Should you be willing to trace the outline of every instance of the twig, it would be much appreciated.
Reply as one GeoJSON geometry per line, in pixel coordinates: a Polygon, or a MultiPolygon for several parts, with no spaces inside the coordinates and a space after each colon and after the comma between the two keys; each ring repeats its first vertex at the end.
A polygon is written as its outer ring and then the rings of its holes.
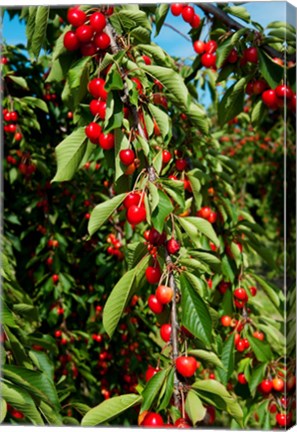
{"type": "Polygon", "coordinates": [[[186,35],[180,31],[172,25],[168,23],[166,23],[166,22],[162,25],[165,26],[171,29],[187,40],[187,41],[192,42],[191,38],[186,35]]]}

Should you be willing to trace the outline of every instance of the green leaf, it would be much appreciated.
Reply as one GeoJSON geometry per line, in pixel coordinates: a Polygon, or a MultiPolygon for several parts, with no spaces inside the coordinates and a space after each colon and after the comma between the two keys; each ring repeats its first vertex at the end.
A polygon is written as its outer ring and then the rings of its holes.
{"type": "Polygon", "coordinates": [[[114,64],[109,71],[106,78],[106,82],[104,86],[106,91],[109,92],[112,90],[122,90],[124,87],[123,81],[121,76],[118,70],[118,68],[116,64],[114,64]]]}
{"type": "Polygon", "coordinates": [[[37,11],[37,7],[35,6],[30,6],[28,11],[29,15],[27,19],[26,31],[27,43],[27,47],[29,51],[32,42],[32,39],[35,27],[35,19],[37,11]]]}
{"type": "Polygon", "coordinates": [[[70,89],[72,89],[76,88],[80,86],[82,82],[82,78],[84,75],[84,70],[88,68],[88,67],[91,63],[92,58],[87,56],[81,58],[74,63],[71,67],[68,73],[68,77],[70,89]]]}
{"type": "Polygon", "coordinates": [[[28,96],[25,97],[21,100],[32,106],[38,108],[47,113],[48,113],[48,108],[46,102],[42,100],[34,97],[28,96]]]}
{"type": "Polygon", "coordinates": [[[121,163],[119,155],[120,151],[123,150],[128,149],[130,146],[129,140],[119,127],[118,129],[116,129],[114,133],[115,147],[115,181],[116,181],[124,174],[126,167],[124,168],[122,164],[121,163]]]}
{"type": "Polygon", "coordinates": [[[235,278],[235,274],[234,273],[229,259],[227,255],[224,255],[222,258],[222,272],[225,277],[230,281],[233,282],[235,278]]]}
{"type": "Polygon", "coordinates": [[[222,352],[221,355],[221,359],[224,366],[224,369],[218,369],[219,374],[221,382],[225,385],[226,385],[234,370],[234,332],[232,335],[228,337],[223,346],[222,352]]]}
{"type": "Polygon", "coordinates": [[[150,112],[152,116],[155,120],[160,130],[162,137],[165,138],[168,134],[171,129],[171,120],[170,118],[163,110],[156,106],[152,104],[148,104],[148,107],[150,112]]]}
{"type": "Polygon", "coordinates": [[[190,251],[189,254],[191,257],[200,259],[201,260],[206,263],[217,272],[220,272],[221,268],[221,262],[218,257],[208,252],[196,251],[190,251]]]}
{"type": "Polygon", "coordinates": [[[271,301],[275,306],[277,308],[281,307],[280,306],[280,290],[276,287],[274,287],[267,282],[261,277],[253,273],[252,276],[261,286],[263,290],[271,301]]]}
{"type": "Polygon", "coordinates": [[[17,76],[10,74],[9,76],[10,80],[11,80],[21,87],[27,90],[29,90],[27,82],[25,79],[25,78],[17,76]]]}
{"type": "Polygon", "coordinates": [[[137,50],[140,50],[146,54],[147,54],[155,59],[160,62],[163,63],[165,62],[167,58],[166,54],[163,49],[159,46],[153,43],[149,44],[140,44],[137,46],[137,50]]]}
{"type": "Polygon", "coordinates": [[[149,65],[142,65],[142,69],[150,76],[155,79],[159,80],[168,94],[166,96],[174,102],[179,104],[181,108],[187,110],[188,98],[188,90],[181,76],[176,72],[173,69],[159,66],[149,65]]]}
{"type": "Polygon", "coordinates": [[[182,319],[182,324],[195,336],[206,344],[206,346],[209,346],[212,340],[212,321],[208,310],[206,305],[203,300],[198,293],[194,290],[186,277],[182,274],[180,275],[181,295],[182,319]]]}
{"type": "Polygon", "coordinates": [[[120,97],[117,92],[115,92],[111,91],[108,95],[106,109],[106,115],[104,125],[104,132],[107,133],[114,129],[119,128],[122,126],[123,118],[124,118],[123,111],[123,106],[120,97]]]}
{"type": "Polygon", "coordinates": [[[160,411],[167,408],[170,402],[174,389],[174,379],[175,369],[173,368],[171,368],[169,372],[168,376],[166,380],[166,388],[164,396],[160,405],[159,408],[160,411]]]}
{"type": "Polygon", "coordinates": [[[247,80],[246,76],[237,81],[229,88],[227,90],[221,101],[219,102],[218,109],[218,119],[220,126],[224,125],[230,120],[236,117],[239,113],[243,111],[244,98],[245,94],[245,87],[247,80]]]}
{"type": "Polygon", "coordinates": [[[230,37],[223,42],[224,43],[219,44],[218,48],[216,52],[216,66],[219,70],[224,63],[227,58],[233,47],[233,45],[231,37],[230,37]]]}
{"type": "Polygon", "coordinates": [[[184,275],[188,280],[190,284],[198,294],[202,297],[204,297],[204,291],[203,282],[196,276],[192,273],[185,271],[183,273],[184,275]]]}
{"type": "Polygon", "coordinates": [[[88,225],[88,231],[90,235],[93,235],[104,223],[120,205],[127,195],[126,192],[122,194],[118,195],[113,198],[103,202],[96,206],[93,210],[90,217],[88,225]]]}
{"type": "Polygon", "coordinates": [[[258,361],[263,362],[268,362],[272,360],[273,356],[273,354],[270,347],[268,343],[259,340],[253,337],[254,336],[247,335],[247,338],[250,344],[251,348],[255,355],[258,361]]]}
{"type": "Polygon", "coordinates": [[[187,175],[187,177],[190,183],[194,197],[197,208],[200,208],[201,204],[202,196],[200,193],[201,187],[201,183],[199,179],[193,174],[195,173],[188,172],[187,175]]]}
{"type": "Polygon", "coordinates": [[[167,369],[163,369],[158,372],[149,380],[144,389],[141,395],[143,399],[140,412],[142,413],[144,411],[149,410],[153,403],[155,399],[159,394],[162,386],[168,374],[169,370],[168,367],[167,369]]]}
{"type": "Polygon", "coordinates": [[[158,154],[154,157],[153,162],[153,166],[159,175],[162,169],[162,150],[157,153],[158,154]]]}
{"type": "Polygon", "coordinates": [[[173,207],[170,200],[166,194],[162,191],[158,189],[159,199],[159,203],[157,207],[152,213],[152,222],[155,229],[161,233],[163,231],[165,220],[170,214],[173,210],[173,207]]]}
{"type": "Polygon", "coordinates": [[[107,422],[118,416],[125,411],[130,408],[141,403],[143,397],[135,394],[125,394],[127,395],[113,397],[113,398],[106,400],[97,406],[93,408],[82,418],[81,425],[84,426],[95,426],[101,424],[107,424],[107,422]]]}
{"type": "Polygon", "coordinates": [[[195,391],[191,390],[190,390],[187,395],[186,399],[185,408],[187,414],[190,418],[194,426],[199,421],[203,420],[203,417],[204,419],[206,413],[206,409],[203,405],[199,397],[195,391]]]}
{"type": "Polygon", "coordinates": [[[259,65],[259,69],[261,74],[271,88],[275,88],[283,78],[284,71],[282,67],[274,62],[263,50],[259,49],[258,48],[259,65]]]}
{"type": "Polygon", "coordinates": [[[21,388],[11,384],[2,382],[1,384],[1,394],[2,398],[4,398],[6,402],[12,405],[15,409],[19,410],[30,420],[33,425],[39,426],[44,425],[43,419],[38,411],[32,398],[29,393],[25,390],[21,388]]]}
{"type": "Polygon", "coordinates": [[[264,377],[266,373],[267,364],[260,364],[253,369],[252,372],[250,379],[248,383],[250,390],[251,394],[254,395],[256,391],[259,384],[260,384],[264,377]]]}
{"type": "Polygon", "coordinates": [[[159,199],[158,188],[151,182],[149,182],[148,185],[150,196],[150,202],[151,212],[153,212],[155,210],[159,203],[159,199]]]}
{"type": "Polygon", "coordinates": [[[199,349],[196,349],[188,351],[188,354],[196,357],[206,361],[208,365],[209,362],[216,366],[222,368],[223,370],[224,366],[223,364],[217,355],[212,351],[207,351],[199,349]]]}
{"type": "Polygon", "coordinates": [[[250,15],[246,8],[245,8],[241,6],[233,6],[231,7],[225,7],[224,10],[226,12],[243,20],[249,23],[250,21],[250,15]]]}
{"type": "Polygon", "coordinates": [[[87,136],[86,138],[84,127],[80,127],[62,141],[55,149],[57,160],[58,165],[56,174],[52,181],[64,181],[71,180],[80,165],[87,147],[87,136]]]}
{"type": "Polygon", "coordinates": [[[109,336],[111,338],[115,330],[125,308],[136,276],[137,267],[125,273],[115,286],[109,296],[104,308],[103,313],[103,325],[105,330],[109,336]]]}
{"type": "Polygon", "coordinates": [[[255,126],[260,124],[264,117],[265,109],[266,109],[264,104],[263,104],[262,100],[260,100],[252,107],[251,118],[252,124],[255,126]]]}
{"type": "Polygon", "coordinates": [[[206,113],[204,109],[199,105],[193,102],[191,102],[187,108],[186,110],[186,114],[193,124],[193,125],[197,126],[200,131],[205,134],[208,134],[209,130],[209,121],[206,113]]]}
{"type": "Polygon", "coordinates": [[[161,4],[156,8],[155,17],[155,23],[156,27],[155,36],[156,37],[159,33],[165,20],[168,13],[169,7],[169,5],[167,4],[161,4]]]}
{"type": "Polygon", "coordinates": [[[37,59],[41,49],[46,39],[46,34],[49,16],[49,7],[43,6],[38,6],[35,17],[35,21],[34,30],[30,46],[30,50],[37,59]]]}
{"type": "Polygon", "coordinates": [[[196,217],[187,217],[183,218],[179,218],[179,222],[181,223],[181,219],[191,224],[199,231],[211,240],[216,246],[220,246],[220,243],[218,238],[211,224],[206,220],[202,218],[196,217]]]}
{"type": "Polygon", "coordinates": [[[146,28],[147,30],[151,30],[151,25],[145,12],[140,10],[126,10],[122,9],[116,14],[120,21],[122,26],[125,30],[131,30],[131,29],[139,26],[142,27],[146,28]]]}
{"type": "Polygon", "coordinates": [[[46,353],[41,351],[32,350],[28,352],[31,359],[35,365],[38,369],[46,374],[50,380],[53,380],[54,376],[54,366],[46,353]]]}
{"type": "Polygon", "coordinates": [[[178,181],[169,179],[161,179],[162,184],[164,188],[168,195],[172,197],[181,208],[184,208],[185,204],[184,189],[184,184],[182,181],[178,181]]]}
{"type": "Polygon", "coordinates": [[[1,402],[0,418],[0,423],[4,423],[3,422],[6,416],[7,412],[7,405],[6,401],[2,398],[1,397],[1,401],[0,404],[1,402]]]}
{"type": "Polygon", "coordinates": [[[243,413],[241,407],[236,401],[236,399],[231,396],[226,389],[224,385],[215,380],[203,380],[201,381],[196,381],[192,387],[196,390],[200,390],[212,393],[221,397],[225,401],[226,405],[227,412],[242,426],[243,413]]]}

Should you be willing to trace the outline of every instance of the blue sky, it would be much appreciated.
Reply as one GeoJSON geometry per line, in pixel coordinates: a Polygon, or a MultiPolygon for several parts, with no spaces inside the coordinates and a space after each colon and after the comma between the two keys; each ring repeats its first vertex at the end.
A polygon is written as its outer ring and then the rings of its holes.
{"type": "MultiPolygon", "coordinates": [[[[260,2],[255,2],[244,3],[244,6],[250,14],[252,19],[258,22],[265,27],[269,22],[278,20],[281,21],[285,21],[286,17],[286,2],[260,2]]],[[[169,54],[180,57],[189,57],[195,54],[194,53],[192,45],[179,35],[172,30],[164,26],[156,40],[169,54]]],[[[20,23],[17,18],[10,21],[7,13],[4,16],[2,34],[7,44],[12,44],[25,43],[25,29],[24,24],[20,23]]],[[[183,21],[181,17],[174,17],[169,13],[166,21],[175,26],[183,33],[187,34],[190,29],[190,25],[183,21]]],[[[196,8],[200,15],[203,16],[200,9],[196,8]]]]}

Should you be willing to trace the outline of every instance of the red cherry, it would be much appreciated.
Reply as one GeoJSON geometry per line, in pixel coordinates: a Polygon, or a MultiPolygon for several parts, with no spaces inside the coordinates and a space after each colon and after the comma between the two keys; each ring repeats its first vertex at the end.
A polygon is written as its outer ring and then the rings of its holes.
{"type": "Polygon", "coordinates": [[[245,49],[243,53],[243,57],[245,60],[246,61],[252,63],[257,63],[258,61],[258,55],[257,48],[255,47],[252,47],[245,49]]]}
{"type": "Polygon", "coordinates": [[[194,41],[193,45],[194,51],[198,54],[203,54],[205,51],[205,43],[203,41],[199,40],[195,41],[194,41]]]}
{"type": "Polygon", "coordinates": [[[102,149],[107,150],[111,150],[113,147],[114,149],[114,135],[111,133],[106,133],[108,134],[101,133],[99,137],[99,144],[102,149]]]}
{"type": "Polygon", "coordinates": [[[211,224],[212,222],[212,224],[216,222],[217,218],[217,213],[212,211],[211,211],[208,218],[207,219],[211,224]]]}
{"type": "Polygon", "coordinates": [[[54,334],[54,335],[56,338],[60,338],[62,335],[62,331],[60,330],[56,330],[54,334]]]}
{"type": "Polygon", "coordinates": [[[179,428],[191,428],[191,424],[184,418],[179,418],[175,421],[174,426],[174,427],[179,428]]]}
{"type": "Polygon", "coordinates": [[[284,382],[281,378],[275,377],[272,381],[272,385],[274,390],[277,391],[282,392],[284,390],[285,384],[284,386],[284,382]]]}
{"type": "Polygon", "coordinates": [[[106,12],[104,12],[106,16],[111,16],[113,14],[114,10],[115,9],[111,6],[110,6],[104,11],[106,12]]]}
{"type": "Polygon", "coordinates": [[[215,67],[216,63],[216,58],[215,54],[205,53],[201,56],[201,63],[204,67],[208,68],[215,67]]]}
{"type": "Polygon", "coordinates": [[[247,382],[247,381],[243,373],[239,373],[237,377],[239,383],[243,385],[248,383],[247,382]]]}
{"type": "Polygon", "coordinates": [[[58,283],[59,279],[59,275],[57,274],[53,274],[52,276],[52,280],[55,284],[58,283]]]}
{"type": "Polygon", "coordinates": [[[102,101],[95,99],[93,99],[90,103],[89,107],[91,112],[93,116],[99,115],[99,112],[101,108],[101,103],[102,101]]]}
{"type": "Polygon", "coordinates": [[[170,161],[172,157],[171,153],[167,150],[163,150],[162,153],[162,160],[163,164],[168,164],[170,161]]]}
{"type": "Polygon", "coordinates": [[[139,203],[141,198],[140,194],[135,192],[132,192],[127,195],[128,196],[124,199],[123,204],[126,209],[127,209],[133,205],[137,206],[139,203]]]}
{"type": "Polygon", "coordinates": [[[249,287],[250,292],[252,296],[255,296],[257,293],[257,288],[254,286],[250,286],[252,287],[249,287]]]}
{"type": "Polygon", "coordinates": [[[184,4],[176,3],[174,4],[172,4],[170,8],[171,9],[171,13],[175,16],[179,16],[182,13],[183,9],[185,6],[184,4]]]}
{"type": "Polygon", "coordinates": [[[187,166],[187,161],[184,159],[177,159],[175,162],[176,169],[179,171],[184,171],[187,166]]]}
{"type": "Polygon", "coordinates": [[[7,122],[11,121],[11,113],[9,112],[5,112],[4,116],[4,120],[7,122]]]}
{"type": "Polygon", "coordinates": [[[21,133],[19,132],[17,132],[14,136],[14,140],[17,141],[21,141],[22,137],[23,138],[21,133]]]}
{"type": "Polygon", "coordinates": [[[152,312],[156,314],[160,314],[163,310],[163,306],[164,307],[162,303],[160,303],[155,295],[151,294],[148,299],[148,305],[152,312]]]}
{"type": "Polygon", "coordinates": [[[193,21],[194,12],[194,8],[190,6],[185,6],[182,11],[182,16],[185,22],[191,23],[192,19],[193,21]]]}
{"type": "Polygon", "coordinates": [[[197,367],[197,362],[195,358],[190,356],[181,356],[176,359],[176,368],[178,372],[181,375],[185,377],[190,377],[194,375],[196,371],[197,367]]]}
{"type": "Polygon", "coordinates": [[[148,382],[153,376],[157,374],[160,369],[158,368],[154,368],[150,365],[149,365],[147,370],[145,374],[145,381],[148,382]]]}
{"type": "Polygon", "coordinates": [[[180,249],[180,243],[176,239],[172,238],[171,239],[167,241],[166,246],[167,252],[170,254],[176,254],[180,249]]]}
{"type": "Polygon", "coordinates": [[[142,55],[142,59],[143,59],[145,64],[147,65],[151,65],[152,61],[151,61],[150,57],[149,57],[146,55],[142,55]]]}
{"type": "Polygon", "coordinates": [[[231,324],[232,318],[230,316],[226,315],[225,315],[221,317],[221,324],[225,327],[229,327],[231,324]]]}
{"type": "Polygon", "coordinates": [[[211,210],[209,207],[203,207],[197,212],[197,216],[205,219],[208,219],[212,211],[211,210]]]}
{"type": "Polygon", "coordinates": [[[267,84],[265,80],[261,79],[257,80],[253,83],[253,93],[257,95],[260,94],[262,94],[267,87],[267,84]]]}
{"type": "Polygon", "coordinates": [[[273,402],[269,405],[269,409],[268,407],[270,413],[275,413],[277,410],[277,405],[273,402]]]}
{"type": "Polygon", "coordinates": [[[280,98],[285,98],[289,100],[290,99],[293,97],[293,93],[292,89],[288,86],[284,85],[280,85],[275,88],[275,90],[276,96],[280,98]]]}
{"type": "Polygon", "coordinates": [[[142,94],[143,90],[143,87],[141,82],[138,78],[134,77],[130,79],[132,80],[131,81],[135,83],[136,84],[136,88],[139,93],[142,94]]]}
{"type": "Polygon", "coordinates": [[[263,341],[265,337],[264,333],[261,332],[257,330],[253,332],[253,337],[257,338],[258,340],[263,341]]]}
{"type": "Polygon", "coordinates": [[[94,122],[91,122],[85,129],[85,133],[92,143],[97,144],[98,144],[98,141],[101,134],[101,126],[98,124],[94,122]]]}
{"type": "Polygon", "coordinates": [[[270,393],[273,387],[272,382],[270,379],[264,379],[260,384],[260,389],[263,393],[267,394],[270,393]]]}
{"type": "Polygon", "coordinates": [[[221,294],[225,294],[228,289],[229,289],[230,285],[230,283],[229,282],[221,281],[219,285],[218,284],[218,289],[221,294]]]}
{"type": "Polygon", "coordinates": [[[217,49],[217,42],[214,40],[209,40],[209,41],[205,43],[205,52],[209,54],[214,54],[217,49]]]}
{"type": "Polygon", "coordinates": [[[243,301],[247,301],[248,299],[247,293],[246,292],[244,288],[237,288],[234,292],[234,297],[238,299],[239,300],[243,301]]]}
{"type": "Polygon", "coordinates": [[[173,290],[171,287],[163,285],[159,285],[156,290],[155,294],[159,302],[163,304],[167,304],[170,303],[173,297],[173,290]]]}
{"type": "Polygon", "coordinates": [[[239,340],[236,345],[236,347],[237,351],[242,352],[246,349],[245,347],[245,343],[243,339],[239,339],[239,340]]]}
{"type": "Polygon", "coordinates": [[[8,132],[11,133],[15,133],[16,131],[16,125],[14,124],[9,124],[8,127],[8,132]]]}
{"type": "Polygon", "coordinates": [[[106,116],[106,102],[102,100],[100,100],[98,105],[97,106],[98,110],[98,114],[100,118],[100,119],[104,120],[106,116]]]}
{"type": "Polygon", "coordinates": [[[164,424],[163,420],[160,414],[152,412],[147,412],[149,413],[145,416],[144,420],[141,425],[147,427],[156,427],[163,426],[164,424]]]}
{"type": "Polygon", "coordinates": [[[227,58],[227,62],[231,64],[233,64],[237,62],[238,60],[238,54],[236,50],[237,49],[232,49],[227,58]]]}
{"type": "Polygon", "coordinates": [[[91,56],[95,55],[97,51],[97,47],[95,46],[93,42],[89,42],[91,43],[87,43],[81,46],[81,52],[82,56],[86,57],[87,56],[91,56]]]}
{"type": "Polygon", "coordinates": [[[122,163],[127,166],[134,162],[135,156],[135,154],[133,150],[131,149],[124,149],[126,150],[121,150],[119,153],[119,157],[122,163]]]}
{"type": "Polygon", "coordinates": [[[98,99],[101,98],[105,100],[107,99],[107,96],[108,94],[104,88],[105,82],[106,81],[101,78],[95,78],[91,80],[88,85],[88,90],[94,98],[98,99]]]}
{"type": "Polygon", "coordinates": [[[95,45],[100,49],[104,50],[108,48],[110,45],[110,37],[105,32],[101,32],[95,36],[94,41],[95,45]]]}
{"type": "Polygon", "coordinates": [[[199,15],[195,14],[194,14],[192,19],[190,23],[191,27],[194,28],[198,28],[200,26],[201,20],[199,15]]]}
{"type": "Polygon", "coordinates": [[[133,205],[127,209],[127,221],[132,225],[136,225],[146,220],[146,212],[145,208],[141,206],[139,207],[135,205],[133,205]]]}
{"type": "Polygon", "coordinates": [[[100,12],[94,12],[90,17],[90,24],[94,31],[98,33],[102,32],[106,25],[106,19],[104,15],[100,12]]]}
{"type": "Polygon", "coordinates": [[[10,114],[10,121],[17,122],[18,118],[18,113],[16,111],[12,111],[10,114]]]}
{"type": "Polygon", "coordinates": [[[154,284],[158,283],[161,277],[161,271],[159,266],[154,267],[152,266],[148,266],[146,270],[145,275],[148,282],[148,283],[153,284],[154,284]]]}
{"type": "MultiPolygon", "coordinates": [[[[245,349],[248,349],[250,345],[248,339],[245,338],[243,339],[244,343],[245,349]]],[[[242,329],[241,327],[241,330],[238,326],[237,329],[239,331],[243,330],[242,329]]]]}
{"type": "Polygon", "coordinates": [[[84,11],[81,10],[77,7],[72,7],[74,8],[69,8],[67,14],[67,21],[72,25],[75,27],[77,27],[83,25],[85,22],[87,17],[84,11]]]}
{"type": "Polygon", "coordinates": [[[160,335],[163,341],[167,343],[168,341],[169,343],[171,338],[172,326],[169,324],[163,324],[160,329],[160,335]]]}
{"type": "Polygon", "coordinates": [[[245,301],[235,299],[234,302],[235,306],[240,309],[242,309],[245,305],[245,301]]]}
{"type": "Polygon", "coordinates": [[[88,25],[82,25],[77,28],[75,33],[79,41],[83,43],[86,43],[91,41],[94,32],[92,27],[88,25]]]}
{"type": "Polygon", "coordinates": [[[276,420],[279,426],[284,427],[287,425],[287,419],[285,414],[281,413],[277,413],[276,416],[276,420]]]}

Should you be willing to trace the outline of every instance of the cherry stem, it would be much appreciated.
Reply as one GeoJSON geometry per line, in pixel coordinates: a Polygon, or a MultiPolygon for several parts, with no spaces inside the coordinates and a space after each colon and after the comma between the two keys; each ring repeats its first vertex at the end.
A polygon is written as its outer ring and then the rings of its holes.
{"type": "Polygon", "coordinates": [[[180,391],[182,404],[182,417],[184,420],[185,416],[185,403],[183,390],[181,387],[180,391]]]}
{"type": "MultiPolygon", "coordinates": [[[[167,267],[170,269],[168,274],[169,284],[173,291],[172,303],[171,308],[171,324],[172,328],[171,332],[172,354],[172,358],[175,368],[175,361],[179,354],[178,349],[178,342],[177,331],[178,327],[177,316],[177,312],[176,297],[177,289],[172,269],[172,261],[169,253],[165,249],[165,259],[167,267]]],[[[179,382],[176,371],[175,369],[174,376],[174,392],[173,390],[174,405],[178,408],[179,404],[178,391],[179,386],[179,382]]]]}

